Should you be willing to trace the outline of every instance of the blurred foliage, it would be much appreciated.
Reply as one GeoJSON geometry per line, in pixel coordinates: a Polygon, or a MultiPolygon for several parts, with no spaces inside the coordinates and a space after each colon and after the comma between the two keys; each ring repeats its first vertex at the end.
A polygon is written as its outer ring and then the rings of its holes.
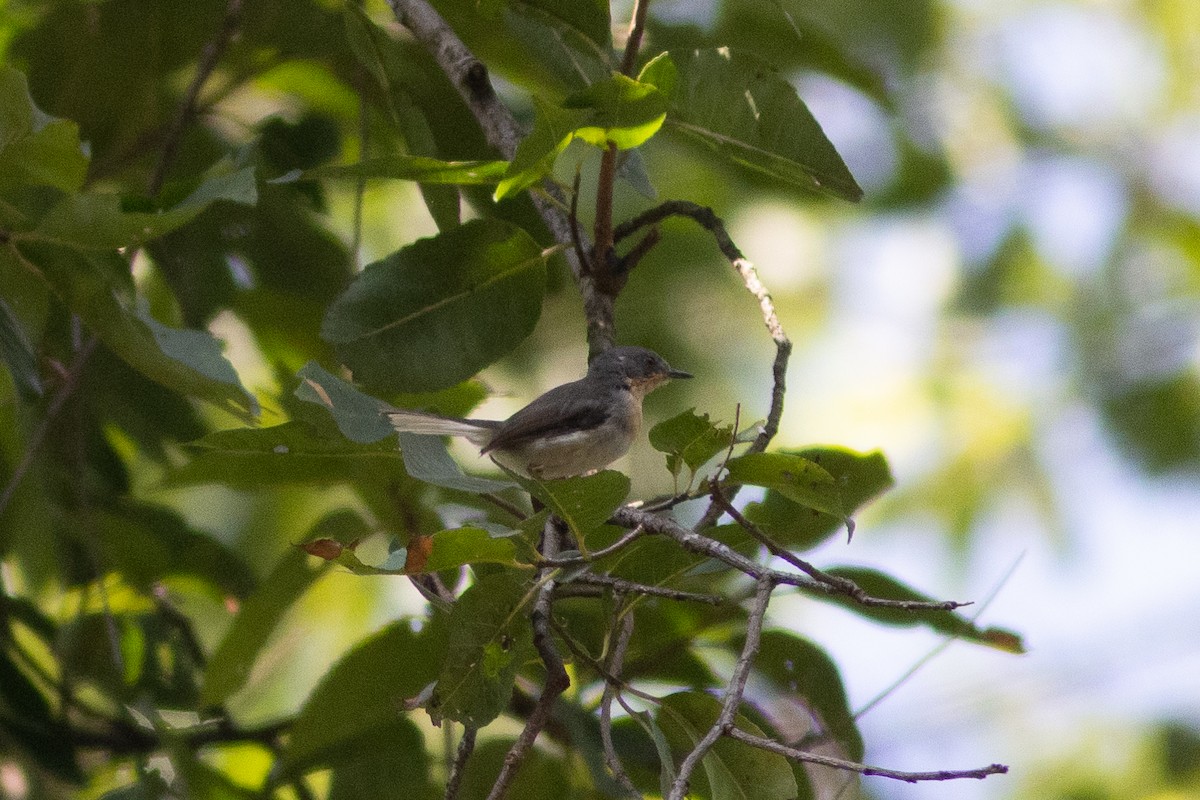
{"type": "MultiPolygon", "coordinates": [[[[571,523],[581,546],[598,551],[622,533],[604,522],[619,503],[701,486],[770,403],[772,348],[753,305],[706,233],[687,222],[665,222],[660,245],[634,270],[616,308],[620,340],[655,348],[699,379],[646,400],[653,433],[616,472],[556,483],[469,474],[427,438],[397,447],[377,418],[383,403],[466,415],[496,386],[523,398],[580,373],[585,340],[578,297],[526,190],[582,172],[581,223],[591,223],[599,149],[610,138],[624,147],[614,215],[624,220],[664,197],[712,205],[761,272],[797,345],[779,451],[732,461],[737,479],[761,488],[745,515],[796,553],[821,546],[893,483],[892,458],[900,488],[867,509],[873,520],[922,519],[964,547],[999,504],[1022,497],[1052,530],[1065,527],[1043,434],[1088,420],[1145,473],[1194,480],[1200,464],[1200,182],[1195,171],[1199,27],[1191,2],[1004,4],[898,0],[722,0],[709,4],[653,2],[636,80],[615,76],[629,3],[439,0],[435,4],[498,78],[500,94],[532,132],[511,165],[497,159],[451,82],[378,1],[246,1],[180,128],[179,111],[206,51],[221,44],[228,0],[0,0],[0,702],[0,793],[17,797],[327,797],[440,796],[451,741],[429,719],[497,723],[465,773],[462,797],[485,796],[542,672],[528,642],[528,579],[543,515],[520,520],[530,495],[571,523]],[[428,572],[462,599],[452,607],[407,589],[402,576],[428,572]],[[1045,68],[1051,56],[1080,62],[1083,78],[1045,68]]],[[[643,792],[660,788],[660,766],[713,716],[708,694],[740,648],[746,609],[641,599],[624,674],[666,691],[667,702],[616,725],[616,747],[643,792]]],[[[746,726],[797,739],[823,735],[856,759],[864,749],[835,661],[798,633],[770,630],[746,726]],[[800,710],[803,731],[771,714],[784,705],[800,710]]],[[[510,796],[618,797],[601,757],[595,713],[603,676],[576,652],[571,689],[510,796]]],[[[1135,746],[1127,769],[1031,777],[1035,795],[1079,799],[1196,793],[1196,730],[1168,724],[1135,746]]],[[[649,536],[604,563],[611,576],[685,591],[745,593],[734,575],[649,536]]],[[[808,796],[809,777],[772,756],[752,765],[727,741],[696,786],[699,796],[808,796]]],[[[555,609],[572,645],[596,658],[609,652],[616,603],[573,598],[555,609]]],[[[921,617],[865,616],[1020,652],[1017,635],[947,612],[921,617]]],[[[877,569],[843,569],[884,596],[913,600],[927,594],[877,569]]],[[[709,532],[740,553],[762,556],[740,527],[723,524],[709,532]]]]}

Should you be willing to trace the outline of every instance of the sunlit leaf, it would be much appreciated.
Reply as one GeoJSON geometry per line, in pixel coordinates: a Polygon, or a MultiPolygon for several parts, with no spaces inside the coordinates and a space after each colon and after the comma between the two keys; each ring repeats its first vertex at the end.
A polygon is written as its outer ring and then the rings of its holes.
{"type": "Polygon", "coordinates": [[[449,650],[438,679],[430,711],[435,720],[446,718],[473,727],[480,727],[491,722],[507,707],[517,671],[532,653],[532,633],[528,620],[528,604],[532,599],[532,589],[510,572],[500,572],[483,578],[464,593],[454,604],[449,623],[449,650]]]}
{"type": "Polygon", "coordinates": [[[710,421],[708,414],[696,415],[693,408],[656,425],[649,431],[649,441],[655,449],[666,454],[668,469],[674,474],[678,474],[682,466],[686,465],[693,473],[701,466],[729,446],[732,435],[732,426],[717,426],[710,421]]]}
{"type": "Polygon", "coordinates": [[[749,54],[724,48],[708,50],[673,51],[648,63],[638,80],[658,86],[671,97],[666,126],[707,146],[734,164],[795,186],[826,192],[848,200],[858,200],[863,194],[848,169],[791,84],[773,72],[770,67],[749,54]]]}
{"type": "Polygon", "coordinates": [[[404,562],[392,567],[392,559],[382,565],[368,565],[360,560],[352,547],[327,539],[319,539],[305,543],[302,547],[307,553],[335,562],[358,575],[406,575],[440,571],[474,563],[497,563],[511,566],[515,565],[515,545],[511,539],[494,537],[487,531],[472,526],[435,533],[431,536],[414,537],[404,562]],[[420,548],[415,544],[418,540],[424,545],[420,548]]]}

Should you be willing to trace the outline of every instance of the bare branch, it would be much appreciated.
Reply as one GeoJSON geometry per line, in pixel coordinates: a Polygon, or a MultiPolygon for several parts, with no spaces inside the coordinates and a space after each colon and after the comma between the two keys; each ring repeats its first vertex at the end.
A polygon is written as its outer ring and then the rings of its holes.
{"type": "Polygon", "coordinates": [[[159,193],[168,171],[174,161],[187,126],[194,116],[200,92],[217,65],[228,44],[236,33],[240,20],[244,0],[228,0],[221,26],[214,38],[205,46],[193,77],[178,111],[166,133],[159,160],[148,184],[148,194],[154,196],[159,193]]]}
{"type": "Polygon", "coordinates": [[[474,750],[477,729],[473,727],[465,727],[449,772],[443,800],[456,800],[458,794],[461,787],[461,783],[467,762],[474,750]]]}
{"type": "Polygon", "coordinates": [[[868,776],[879,776],[910,783],[967,779],[983,779],[989,776],[1008,773],[1007,765],[993,764],[979,769],[909,772],[877,767],[788,747],[773,740],[751,734],[732,726],[725,732],[728,737],[760,749],[775,753],[793,760],[823,765],[868,776]]]}
{"type": "Polygon", "coordinates": [[[753,662],[758,652],[762,627],[770,597],[776,585],[769,577],[759,577],[754,606],[748,618],[746,636],[742,651],[735,665],[727,690],[720,714],[710,729],[693,748],[681,764],[666,800],[684,800],[688,792],[691,774],[714,744],[733,727],[753,662]]]}
{"type": "Polygon", "coordinates": [[[630,29],[623,56],[621,67],[621,72],[626,75],[632,77],[640,48],[646,24],[649,0],[635,0],[630,29]]]}
{"type": "Polygon", "coordinates": [[[616,593],[623,594],[632,594],[661,597],[674,600],[699,602],[714,605],[721,605],[726,601],[723,596],[696,593],[664,587],[642,584],[608,576],[583,573],[573,578],[571,583],[579,583],[605,587],[616,593]]]}
{"type": "Polygon", "coordinates": [[[622,788],[632,797],[641,798],[642,794],[636,787],[624,769],[614,747],[611,726],[611,706],[618,689],[617,681],[623,668],[624,658],[634,629],[634,616],[630,613],[619,612],[621,619],[620,628],[606,664],[606,680],[600,706],[600,725],[605,764],[622,788]]]}
{"type": "MultiPolygon", "coordinates": [[[[505,756],[503,766],[488,796],[488,800],[500,800],[505,794],[525,756],[549,720],[552,705],[571,683],[553,639],[551,613],[557,581],[550,575],[552,568],[539,568],[537,581],[541,584],[530,615],[533,629],[533,643],[546,669],[547,674],[542,693],[528,717],[524,728],[505,756]]],[[[549,517],[543,530],[541,553],[548,558],[554,558],[560,550],[564,525],[554,517],[549,517]]]]}

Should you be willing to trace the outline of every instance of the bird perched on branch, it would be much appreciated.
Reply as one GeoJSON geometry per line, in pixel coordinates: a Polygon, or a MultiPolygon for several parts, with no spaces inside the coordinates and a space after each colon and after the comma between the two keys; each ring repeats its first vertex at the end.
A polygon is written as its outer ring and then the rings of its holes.
{"type": "Polygon", "coordinates": [[[628,452],[641,426],[643,396],[673,378],[691,378],[691,374],[671,368],[663,358],[648,349],[621,345],[594,356],[585,377],[547,391],[505,420],[459,419],[405,409],[383,412],[397,432],[464,437],[505,467],[533,477],[551,479],[583,475],[605,467],[628,452]]]}

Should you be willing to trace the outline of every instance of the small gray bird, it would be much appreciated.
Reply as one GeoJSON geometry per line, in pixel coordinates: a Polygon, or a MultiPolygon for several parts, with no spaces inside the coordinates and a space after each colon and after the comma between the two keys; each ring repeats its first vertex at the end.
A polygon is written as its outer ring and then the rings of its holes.
{"type": "Polygon", "coordinates": [[[691,374],[671,368],[658,354],[640,347],[624,346],[610,349],[594,357],[584,378],[550,389],[504,421],[450,418],[416,411],[400,410],[383,412],[397,432],[464,437],[507,468],[533,477],[553,479],[582,475],[604,468],[627,452],[636,438],[642,419],[642,400],[649,392],[673,378],[692,378],[691,374]]]}

